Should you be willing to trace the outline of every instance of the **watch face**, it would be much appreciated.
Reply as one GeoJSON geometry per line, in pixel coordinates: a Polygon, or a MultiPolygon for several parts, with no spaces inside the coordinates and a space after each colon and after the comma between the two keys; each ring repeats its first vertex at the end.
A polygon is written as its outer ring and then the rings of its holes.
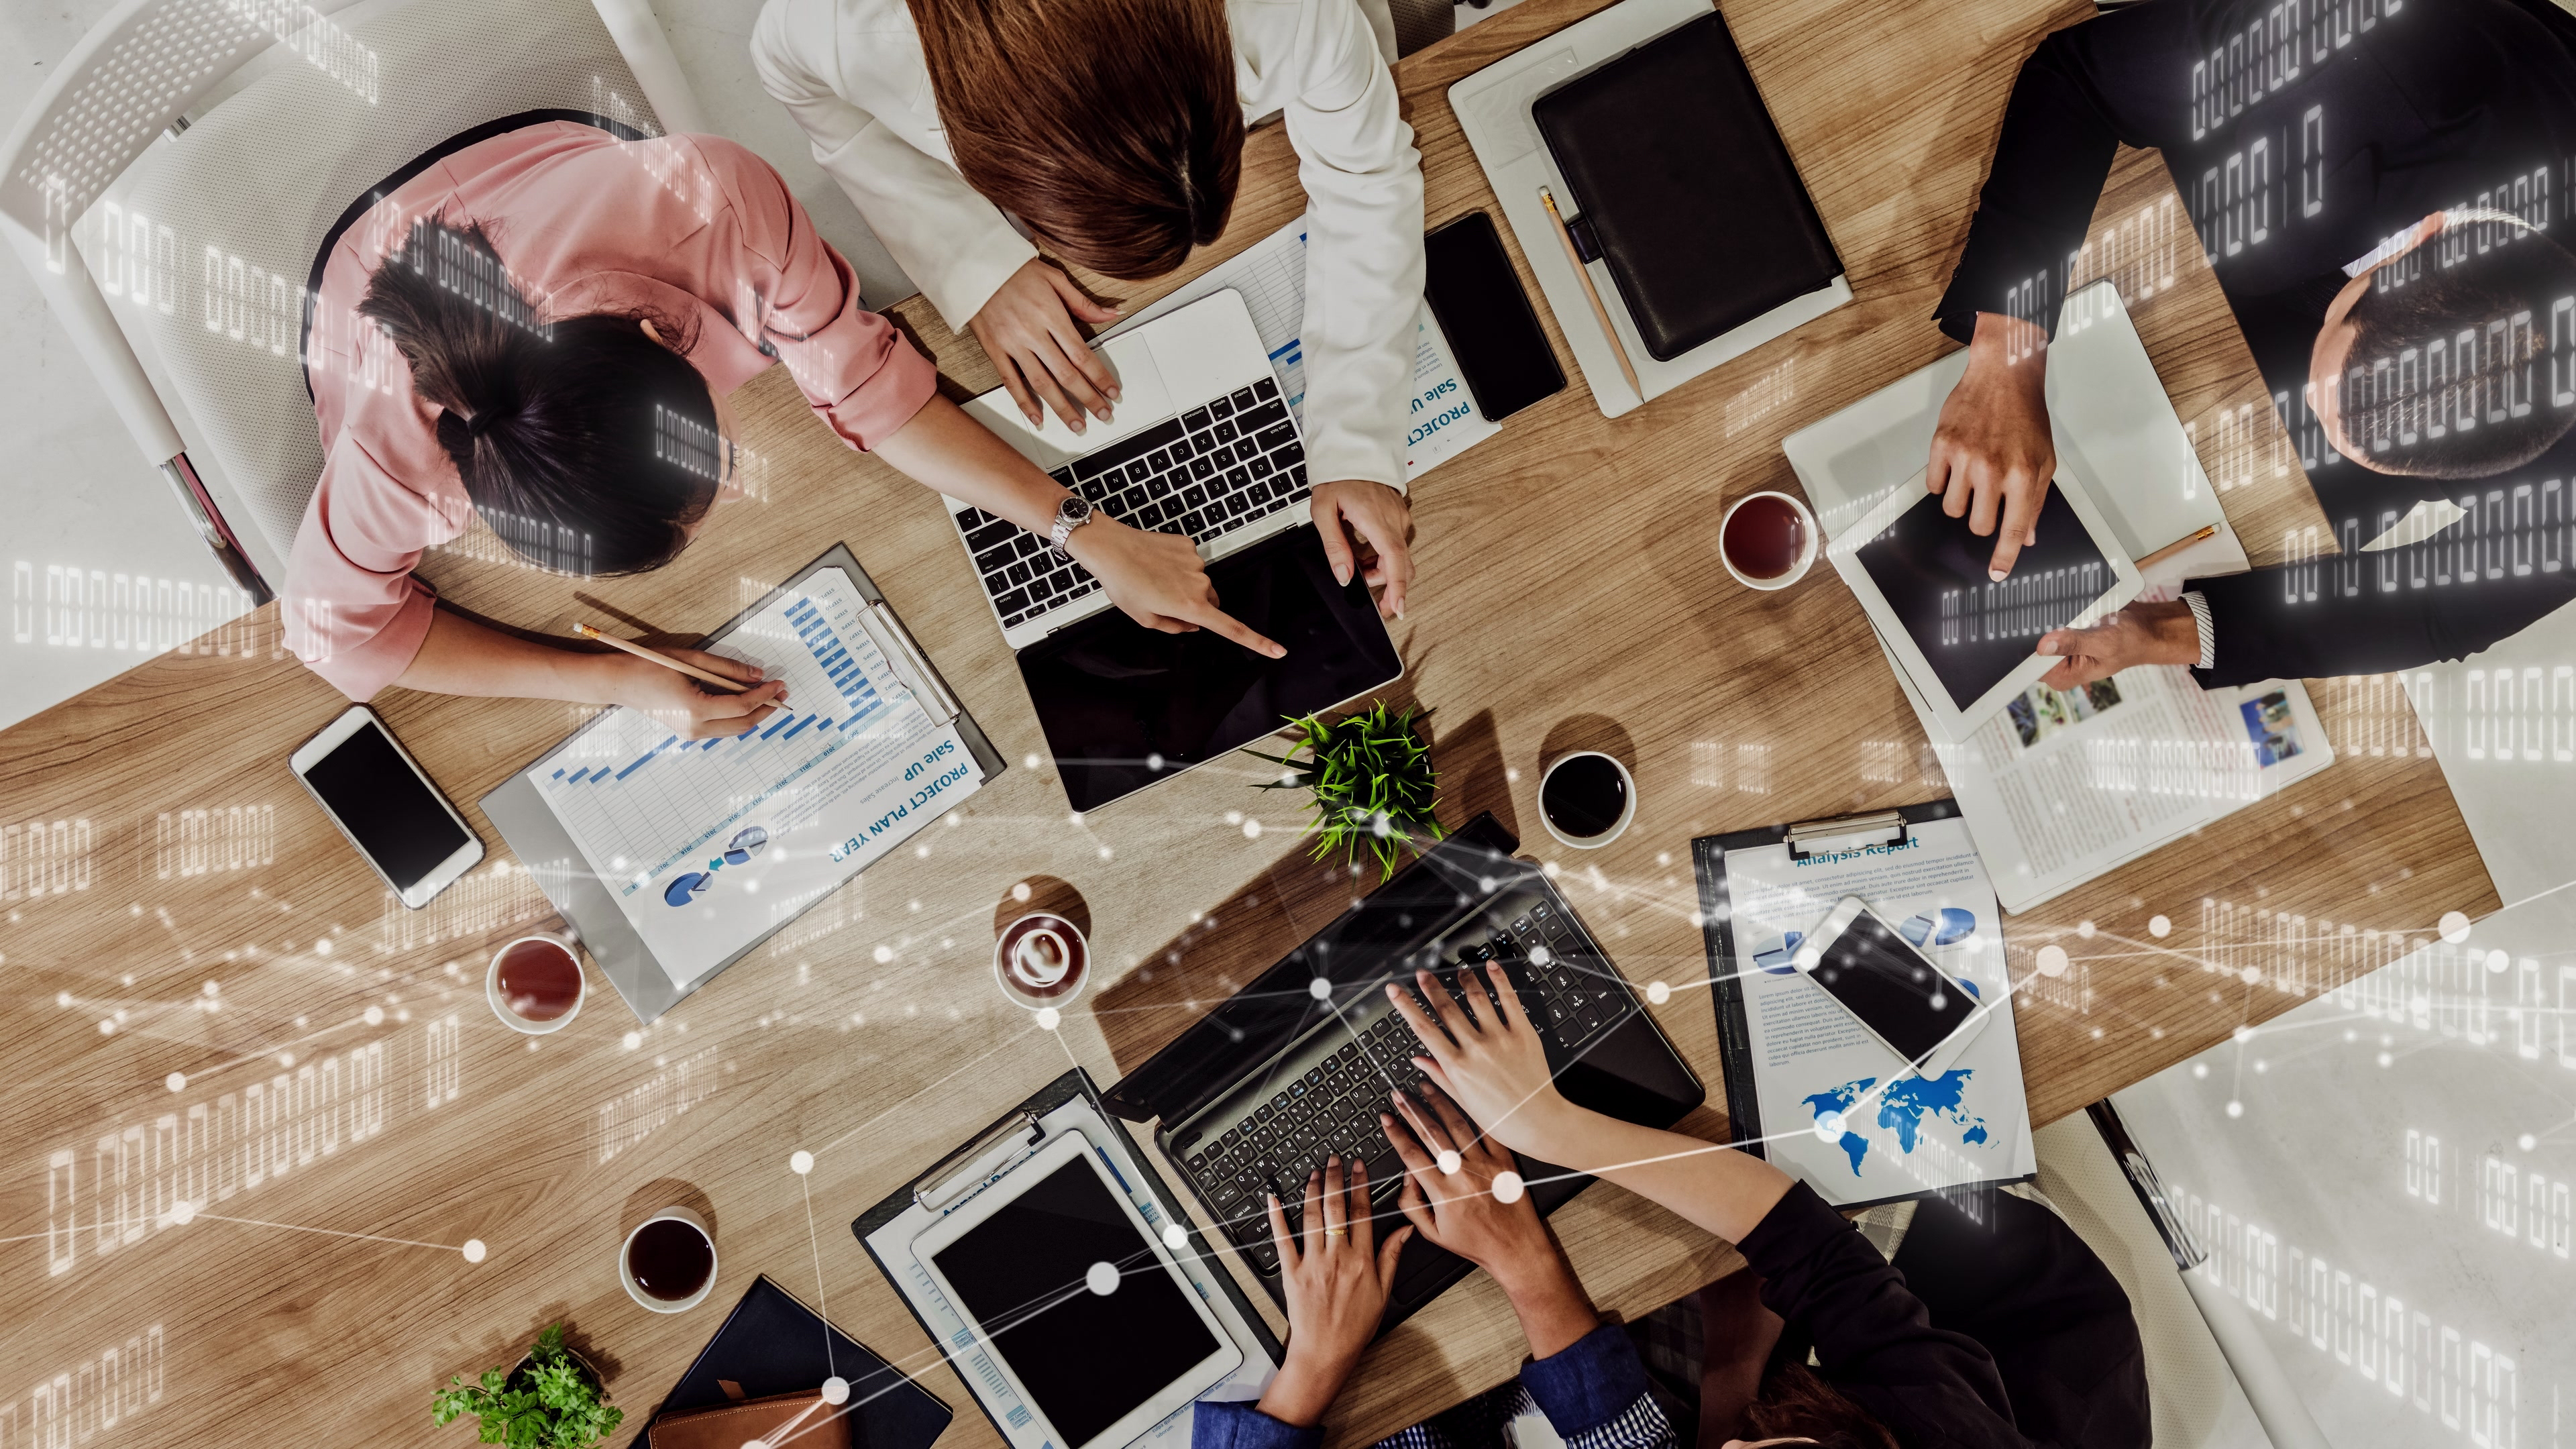
{"type": "Polygon", "coordinates": [[[1093,504],[1085,497],[1075,493],[1066,499],[1062,510],[1068,521],[1077,524],[1088,520],[1093,511],[1093,504]]]}

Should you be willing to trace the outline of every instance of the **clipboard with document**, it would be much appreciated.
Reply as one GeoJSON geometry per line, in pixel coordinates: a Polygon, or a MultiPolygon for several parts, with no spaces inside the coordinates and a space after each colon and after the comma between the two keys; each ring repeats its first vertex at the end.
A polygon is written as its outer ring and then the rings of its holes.
{"type": "Polygon", "coordinates": [[[483,798],[480,804],[640,1020],[648,1023],[1004,770],[1004,762],[844,544],[834,546],[707,638],[700,647],[759,665],[788,684],[787,705],[740,735],[689,741],[657,718],[627,707],[608,709],[483,798]]]}
{"type": "Polygon", "coordinates": [[[1870,814],[1698,838],[1693,853],[1732,1136],[1738,1146],[1801,1178],[1836,1207],[1853,1207],[2025,1180],[2037,1172],[1999,904],[1959,806],[1946,800],[1870,814]],[[1844,896],[1857,896],[1979,1002],[1978,1014],[1958,1030],[1974,1034],[1939,1072],[1917,1072],[1794,965],[1798,947],[1844,896]]]}

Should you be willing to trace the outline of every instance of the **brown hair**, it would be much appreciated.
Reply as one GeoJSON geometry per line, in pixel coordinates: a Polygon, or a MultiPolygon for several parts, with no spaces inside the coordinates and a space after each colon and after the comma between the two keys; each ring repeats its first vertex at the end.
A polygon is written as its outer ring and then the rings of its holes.
{"type": "Polygon", "coordinates": [[[1166,274],[1223,231],[1237,187],[1244,128],[1234,81],[1232,44],[1222,0],[908,0],[925,55],[937,109],[959,171],[979,193],[1027,223],[1065,256],[1113,277],[1135,280],[1166,274]]]}
{"type": "Polygon", "coordinates": [[[1892,1433],[1869,1413],[1801,1363],[1784,1359],[1776,1361],[1766,1374],[1757,1397],[1743,1412],[1750,1439],[1807,1438],[1825,1449],[1900,1449],[1892,1433]]]}
{"type": "Polygon", "coordinates": [[[2346,315],[2355,332],[2343,385],[2341,428],[2348,442],[2388,472],[2446,479],[2482,478],[2527,464],[2554,445],[2576,419],[2576,411],[2558,403],[2557,370],[2565,365],[2565,354],[2550,355],[2555,307],[2576,292],[2576,257],[2538,231],[2499,222],[2454,227],[2379,271],[2346,315]]]}

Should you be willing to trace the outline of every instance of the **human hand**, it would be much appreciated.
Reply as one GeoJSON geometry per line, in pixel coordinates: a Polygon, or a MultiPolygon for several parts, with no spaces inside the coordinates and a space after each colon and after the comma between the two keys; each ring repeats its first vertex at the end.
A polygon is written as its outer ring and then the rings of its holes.
{"type": "Polygon", "coordinates": [[[1317,1423],[1373,1337],[1383,1315],[1396,1262],[1413,1229],[1401,1228],[1376,1245],[1364,1164],[1353,1160],[1346,1185],[1341,1156],[1334,1155],[1306,1181],[1301,1234],[1292,1237],[1277,1194],[1266,1195],[1266,1207],[1278,1255],[1290,1328],[1283,1365],[1256,1407],[1275,1418],[1299,1428],[1317,1423]]]}
{"type": "Polygon", "coordinates": [[[1006,280],[967,323],[995,365],[1012,399],[1033,427],[1041,423],[1040,398],[1077,434],[1086,430],[1085,410],[1105,422],[1112,417],[1111,404],[1122,395],[1118,381],[1073,324],[1073,315],[1097,326],[1117,319],[1119,310],[1090,301],[1059,268],[1033,256],[1006,280]]]}
{"type": "Polygon", "coordinates": [[[1191,540],[1178,534],[1141,531],[1097,511],[1091,521],[1073,531],[1067,544],[1077,559],[1100,580],[1111,601],[1142,626],[1169,633],[1185,633],[1204,627],[1221,633],[1247,649],[1270,658],[1284,658],[1285,648],[1222,611],[1215,589],[1191,540]]]}
{"type": "Polygon", "coordinates": [[[1401,1117],[1382,1114],[1381,1122],[1408,1172],[1397,1206],[1426,1239],[1482,1267],[1505,1290],[1523,1324],[1534,1357],[1548,1358],[1598,1327],[1598,1317],[1561,1250],[1544,1225],[1510,1152],[1477,1128],[1446,1094],[1425,1082],[1418,1103],[1399,1090],[1392,1098],[1401,1117]]]}
{"type": "Polygon", "coordinates": [[[2086,628],[2059,628],[2040,637],[2036,653],[2063,657],[2040,680],[2053,689],[2069,690],[2139,664],[2196,664],[2200,653],[2197,623],[2187,605],[2179,601],[2132,603],[2096,625],[2086,628]]]}
{"type": "Polygon", "coordinates": [[[1407,497],[1389,486],[1365,480],[1343,480],[1317,484],[1312,490],[1309,507],[1338,582],[1347,585],[1356,567],[1362,570],[1367,583],[1384,591],[1378,605],[1384,617],[1401,618],[1414,569],[1408,548],[1414,532],[1407,497]]]}
{"type": "Polygon", "coordinates": [[[1541,1040],[1500,962],[1487,965],[1484,974],[1502,1003],[1498,1012],[1472,972],[1461,968],[1461,984],[1476,1013],[1462,1009],[1432,972],[1416,971],[1416,983],[1438,1020],[1426,1015],[1412,994],[1391,983],[1387,993],[1427,1053],[1413,1058],[1435,1084],[1489,1133],[1508,1147],[1554,1161],[1544,1142],[1554,1125],[1574,1110],[1556,1089],[1541,1040]]]}
{"type": "Polygon", "coordinates": [[[2045,331],[2036,325],[2000,314],[1980,312],[1967,370],[1944,404],[1936,428],[1926,474],[1927,491],[1944,496],[1944,513],[1953,518],[1968,516],[1973,534],[1996,534],[1999,510],[2002,527],[1990,560],[1990,576],[1998,582],[2008,575],[2022,547],[2035,542],[2035,522],[2054,473],[2055,454],[2045,394],[2045,331]]]}
{"type": "Polygon", "coordinates": [[[592,692],[600,702],[625,705],[650,715],[685,739],[705,739],[739,734],[766,721],[772,708],[786,705],[786,683],[782,680],[767,680],[759,667],[701,650],[673,648],[658,651],[696,667],[753,686],[741,694],[726,694],[673,670],[621,652],[587,656],[602,673],[600,688],[592,692]]]}

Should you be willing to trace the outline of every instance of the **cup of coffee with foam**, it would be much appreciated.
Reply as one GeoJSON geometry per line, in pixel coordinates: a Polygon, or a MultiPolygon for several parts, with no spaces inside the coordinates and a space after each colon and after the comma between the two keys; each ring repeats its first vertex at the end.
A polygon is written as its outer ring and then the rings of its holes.
{"type": "Polygon", "coordinates": [[[512,940],[494,955],[487,970],[487,1001],[498,1018],[513,1029],[531,1035],[548,1034],[570,1024],[586,997],[586,979],[579,959],[561,936],[540,934],[512,940]]]}
{"type": "Polygon", "coordinates": [[[1081,931],[1070,921],[1054,913],[1041,911],[1022,916],[1005,928],[996,944],[995,973],[1006,996],[1031,1010],[1067,1007],[1079,993],[1088,975],[1088,945],[1081,931]]]}
{"type": "Polygon", "coordinates": [[[1811,566],[1819,550],[1819,527],[1804,502],[1780,491],[1751,493],[1729,505],[1721,519],[1719,547],[1722,562],[1739,583],[1757,590],[1779,590],[1797,582],[1811,566]]]}
{"type": "Polygon", "coordinates": [[[717,1258],[710,1227],[696,1211],[675,1205],[656,1212],[627,1236],[619,1260],[621,1282],[635,1302],[653,1312],[676,1313],[696,1306],[709,1296],[716,1278],[717,1258]]]}
{"type": "Polygon", "coordinates": [[[1611,755],[1595,751],[1578,751],[1563,756],[1548,766],[1541,778],[1539,792],[1541,819],[1552,836],[1564,845],[1580,849],[1600,848],[1615,840],[1633,819],[1636,802],[1635,783],[1626,768],[1611,755]]]}

